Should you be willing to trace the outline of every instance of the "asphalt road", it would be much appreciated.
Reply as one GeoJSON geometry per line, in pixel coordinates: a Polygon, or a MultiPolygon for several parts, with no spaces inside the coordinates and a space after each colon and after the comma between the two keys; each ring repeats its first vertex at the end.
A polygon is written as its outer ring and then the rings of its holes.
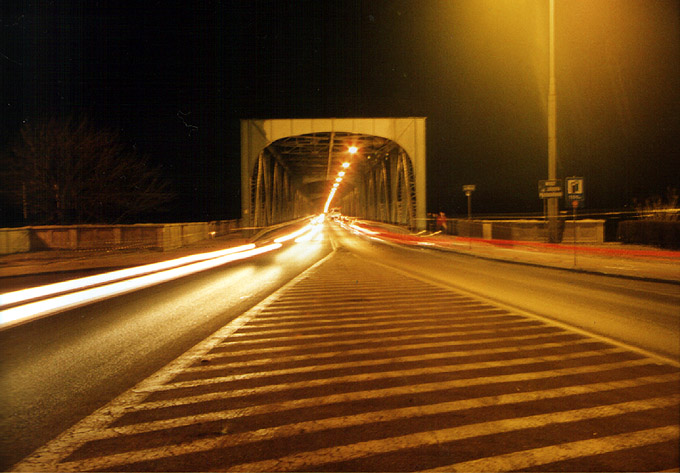
{"type": "MultiPolygon", "coordinates": [[[[2,359],[2,465],[5,469],[77,421],[160,368],[252,306],[329,252],[332,247],[327,243],[323,245],[294,246],[281,252],[183,279],[0,332],[0,355],[2,359]]],[[[670,357],[678,357],[679,326],[677,311],[680,301],[677,286],[633,281],[489,261],[445,252],[401,248],[355,237],[336,229],[331,232],[336,245],[369,261],[379,263],[388,273],[405,272],[422,280],[474,294],[512,308],[556,320],[670,357]]]]}
{"type": "Polygon", "coordinates": [[[645,350],[671,360],[680,360],[680,289],[677,285],[587,274],[565,270],[506,263],[424,248],[406,248],[361,238],[350,237],[346,232],[337,232],[336,237],[343,246],[363,257],[428,281],[459,290],[464,290],[513,309],[544,317],[645,350]]]}
{"type": "Polygon", "coordinates": [[[0,470],[5,470],[62,431],[154,372],[266,297],[330,251],[330,245],[293,246],[239,263],[230,265],[31,322],[0,332],[1,385],[0,414],[0,470]]]}

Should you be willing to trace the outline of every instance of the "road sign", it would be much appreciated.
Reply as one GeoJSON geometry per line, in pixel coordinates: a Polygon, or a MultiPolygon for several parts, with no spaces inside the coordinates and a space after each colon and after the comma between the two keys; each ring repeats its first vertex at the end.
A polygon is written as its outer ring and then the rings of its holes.
{"type": "Polygon", "coordinates": [[[562,179],[555,179],[553,180],[540,180],[538,184],[539,197],[542,199],[556,197],[563,197],[562,179]]]}
{"type": "Polygon", "coordinates": [[[566,179],[567,199],[573,201],[582,201],[585,199],[584,186],[584,178],[580,177],[571,177],[566,179]]]}

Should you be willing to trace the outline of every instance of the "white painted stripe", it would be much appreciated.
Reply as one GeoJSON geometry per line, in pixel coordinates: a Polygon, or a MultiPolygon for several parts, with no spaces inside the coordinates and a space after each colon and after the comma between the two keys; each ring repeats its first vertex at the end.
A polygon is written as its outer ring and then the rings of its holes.
{"type": "MultiPolygon", "coordinates": [[[[650,399],[522,417],[470,424],[449,428],[331,447],[293,454],[286,457],[231,466],[225,471],[249,471],[308,470],[319,464],[344,461],[458,440],[541,427],[553,424],[562,424],[674,406],[680,402],[680,395],[650,399]]],[[[192,441],[156,448],[146,449],[79,461],[59,463],[58,469],[64,471],[83,471],[107,468],[142,461],[149,461],[250,443],[278,437],[288,437],[308,432],[304,428],[324,430],[352,425],[346,423],[347,416],[302,423],[192,441]]],[[[392,411],[384,411],[356,416],[355,425],[392,420],[392,411]]],[[[401,409],[401,418],[428,414],[422,410],[428,406],[401,409]]]]}
{"type": "MultiPolygon", "coordinates": [[[[220,351],[228,341],[216,347],[215,356],[230,357],[243,357],[241,356],[276,354],[276,359],[283,359],[285,352],[298,352],[301,348],[310,349],[339,348],[346,345],[356,345],[357,341],[343,341],[315,343],[305,343],[303,347],[298,346],[264,347],[238,350],[220,351]]],[[[390,347],[390,351],[396,351],[421,347],[455,347],[478,343],[487,343],[499,340],[495,337],[474,340],[460,340],[440,342],[434,342],[426,341],[418,343],[402,344],[390,347]]],[[[514,342],[532,340],[548,337],[560,337],[574,335],[563,331],[554,333],[529,335],[514,337],[504,337],[501,341],[514,342]]],[[[342,350],[338,353],[385,353],[385,346],[376,345],[372,348],[342,350]]],[[[411,341],[414,337],[386,337],[380,341],[411,341]]],[[[593,339],[577,338],[566,343],[593,343],[593,339]]],[[[513,345],[513,347],[519,349],[537,346],[542,346],[546,343],[557,343],[561,344],[566,342],[543,342],[536,345],[521,346],[513,345]]],[[[317,356],[321,353],[311,353],[307,356],[317,356]]],[[[466,348],[466,352],[477,352],[466,348]]],[[[434,338],[432,337],[418,337],[422,338],[434,338]]]]}
{"type": "MultiPolygon", "coordinates": [[[[461,379],[370,390],[363,390],[322,397],[313,397],[314,402],[325,404],[391,396],[407,393],[421,393],[474,386],[489,385],[511,382],[521,382],[576,374],[595,373],[606,370],[636,367],[649,364],[651,360],[637,360],[554,370],[527,372],[509,375],[498,375],[483,377],[461,379]]],[[[239,390],[222,391],[161,401],[151,401],[128,408],[129,413],[133,410],[149,410],[180,405],[184,405],[213,400],[230,399],[260,394],[282,392],[291,389],[308,387],[308,382],[271,385],[239,390]]],[[[166,386],[151,385],[139,389],[139,393],[143,388],[147,393],[163,391],[166,386]]]]}
{"type": "MultiPolygon", "coordinates": [[[[379,356],[373,360],[392,359],[402,359],[411,358],[406,356],[394,357],[395,353],[417,349],[424,350],[451,347],[450,341],[443,343],[431,343],[403,345],[388,352],[381,348],[359,349],[336,351],[328,351],[309,354],[278,356],[271,358],[262,358],[238,362],[230,361],[230,353],[209,353],[196,358],[195,363],[207,361],[218,366],[237,368],[247,367],[253,368],[274,363],[289,363],[302,361],[313,362],[317,360],[331,359],[341,356],[364,355],[373,354],[379,356]]],[[[433,355],[439,355],[457,358],[490,354],[507,353],[520,354],[526,351],[538,350],[550,348],[558,348],[568,346],[578,350],[580,345],[599,343],[592,340],[582,339],[568,342],[550,342],[520,347],[516,346],[488,349],[484,348],[442,352],[433,355]]]]}
{"type": "MultiPolygon", "coordinates": [[[[420,405],[317,420],[279,426],[270,438],[296,435],[305,432],[320,431],[337,427],[343,427],[436,414],[441,414],[477,408],[517,403],[526,403],[563,397],[632,388],[655,384],[680,381],[680,373],[669,374],[585,385],[579,385],[536,391],[505,394],[433,404],[420,405]]],[[[189,425],[261,415],[267,415],[310,406],[308,402],[294,400],[285,402],[256,405],[251,407],[209,412],[207,413],[115,427],[89,433],[83,442],[149,432],[189,425]]]]}
{"type": "MultiPolygon", "coordinates": [[[[282,345],[271,347],[256,347],[248,349],[243,348],[239,349],[238,345],[253,345],[252,343],[238,342],[232,342],[228,340],[220,345],[220,347],[229,349],[229,354],[233,356],[240,356],[250,354],[262,354],[280,352],[297,351],[301,349],[305,349],[318,348],[318,349],[339,347],[347,345],[355,345],[362,342],[355,340],[333,341],[313,343],[306,343],[303,345],[282,345]]],[[[504,337],[500,338],[496,335],[480,338],[460,340],[451,343],[451,346],[458,345],[464,345],[476,343],[511,342],[547,337],[556,337],[568,335],[573,335],[561,329],[548,326],[547,327],[553,330],[537,334],[531,335],[504,337]]],[[[397,342],[410,341],[416,338],[412,335],[403,336],[381,337],[379,341],[383,343],[381,349],[386,350],[384,343],[389,342],[397,342]]],[[[450,334],[435,334],[419,334],[417,338],[422,339],[437,339],[450,334]]],[[[471,332],[463,332],[463,334],[468,334],[471,332]]]]}
{"type": "MultiPolygon", "coordinates": [[[[534,428],[538,428],[553,424],[565,424],[585,420],[608,417],[677,405],[680,400],[680,394],[676,396],[639,401],[626,402],[612,405],[581,409],[480,423],[420,433],[410,434],[386,439],[374,440],[347,445],[341,445],[308,452],[301,452],[280,458],[232,466],[225,471],[257,471],[292,470],[308,470],[319,464],[346,461],[374,455],[458,440],[534,428]]],[[[677,435],[677,427],[673,426],[667,435],[677,435]]]]}
{"type": "Polygon", "coordinates": [[[348,317],[326,316],[320,315],[316,317],[302,317],[292,316],[272,317],[264,318],[259,316],[256,320],[250,323],[246,328],[291,327],[297,326],[308,327],[312,324],[335,324],[359,322],[373,323],[383,321],[391,321],[405,319],[411,320],[414,314],[417,314],[417,320],[421,320],[425,322],[446,320],[447,322],[458,324],[473,323],[478,320],[482,322],[487,319],[497,319],[508,321],[533,320],[529,318],[507,312],[503,310],[501,313],[487,313],[488,311],[480,313],[476,311],[464,311],[448,317],[437,314],[426,313],[409,313],[408,317],[401,314],[384,314],[374,315],[370,313],[348,317]],[[471,317],[463,317],[458,314],[467,315],[471,317]]]}
{"type": "Polygon", "coordinates": [[[405,329],[409,326],[415,326],[422,329],[439,330],[443,327],[446,328],[462,328],[472,326],[478,326],[482,325],[497,328],[501,328],[508,325],[516,327],[546,327],[547,325],[539,321],[526,319],[522,320],[505,320],[489,322],[479,321],[464,322],[460,323],[448,320],[425,319],[405,317],[400,317],[399,319],[380,322],[368,321],[349,323],[323,324],[315,321],[313,325],[309,324],[301,325],[297,327],[276,328],[259,330],[249,330],[241,331],[232,335],[232,339],[245,337],[284,334],[297,334],[306,332],[310,332],[343,330],[358,328],[368,328],[388,326],[390,327],[406,325],[405,329]]]}
{"type": "MultiPolygon", "coordinates": [[[[450,327],[446,324],[442,324],[441,327],[435,328],[423,326],[408,329],[403,327],[374,329],[348,330],[343,330],[339,333],[303,334],[295,335],[284,341],[295,343],[305,340],[319,340],[350,336],[361,337],[371,337],[375,335],[396,333],[413,332],[410,337],[420,336],[420,334],[428,334],[433,331],[439,336],[446,335],[456,336],[459,335],[468,335],[473,336],[479,334],[493,333],[497,334],[501,331],[505,333],[535,329],[549,329],[554,330],[554,328],[544,324],[537,324],[527,327],[515,327],[501,328],[494,326],[480,330],[452,330],[448,331],[443,329],[450,327]]],[[[264,334],[268,334],[271,332],[264,332],[262,337],[255,340],[241,340],[235,336],[231,337],[229,344],[232,346],[240,344],[265,344],[273,341],[282,342],[281,337],[265,337],[264,334]]]]}
{"type": "MultiPolygon", "coordinates": [[[[351,362],[322,365],[311,365],[284,369],[244,373],[230,376],[229,380],[255,379],[265,377],[317,372],[331,370],[385,365],[387,367],[395,363],[412,362],[423,362],[437,360],[449,360],[448,369],[440,367],[448,372],[470,369],[478,369],[500,367],[515,366],[534,363],[556,361],[562,361],[593,356],[603,356],[627,352],[622,348],[611,348],[610,349],[586,351],[555,355],[547,355],[539,357],[516,357],[495,361],[478,361],[470,363],[457,365],[454,357],[449,354],[435,354],[375,360],[351,361],[351,362]]],[[[205,366],[198,366],[187,369],[184,373],[194,373],[209,374],[213,371],[220,371],[231,368],[227,365],[215,367],[205,366]]],[[[394,373],[406,373],[410,370],[390,371],[394,373]]]]}
{"type": "MultiPolygon", "coordinates": [[[[560,355],[554,355],[537,358],[533,357],[483,362],[479,361],[469,363],[387,371],[371,373],[360,373],[350,375],[310,379],[294,382],[286,382],[283,386],[288,389],[293,389],[323,386],[330,384],[366,382],[402,377],[453,373],[470,370],[501,368],[512,366],[530,365],[536,363],[560,361],[590,356],[596,352],[579,352],[574,354],[560,355]]],[[[283,372],[267,371],[237,375],[211,377],[211,378],[186,381],[180,381],[159,386],[156,391],[167,391],[240,381],[241,380],[263,378],[284,374],[289,370],[280,370],[283,372]]],[[[629,361],[636,364],[647,364],[650,360],[642,359],[629,361]]],[[[617,364],[613,362],[604,362],[603,364],[617,364]]],[[[281,385],[269,385],[273,388],[281,385]]],[[[540,369],[536,371],[544,371],[540,369]]]]}
{"type": "Polygon", "coordinates": [[[680,433],[680,425],[668,426],[579,441],[533,449],[459,463],[424,471],[437,472],[502,471],[512,471],[561,461],[570,460],[637,447],[675,440],[677,441],[680,433]]]}
{"type": "MultiPolygon", "coordinates": [[[[314,298],[315,304],[312,308],[312,311],[325,310],[331,310],[339,308],[346,309],[368,309],[393,308],[406,307],[413,308],[412,298],[418,299],[418,307],[445,307],[448,309],[454,309],[458,307],[483,307],[488,309],[492,308],[489,304],[476,302],[462,302],[457,299],[448,300],[447,298],[439,296],[437,300],[421,300],[418,293],[409,294],[402,291],[394,295],[394,299],[376,300],[362,300],[350,301],[335,297],[331,299],[321,300],[314,298]]],[[[277,311],[296,311],[305,308],[309,308],[309,301],[312,297],[307,297],[307,306],[300,302],[281,303],[277,301],[276,308],[277,311]]]]}
{"type": "Polygon", "coordinates": [[[284,306],[299,305],[305,305],[312,297],[319,305],[328,302],[339,302],[344,300],[345,303],[406,303],[406,301],[398,299],[403,296],[412,296],[427,304],[448,303],[457,304],[484,305],[488,306],[490,304],[468,297],[460,296],[453,293],[429,291],[402,286],[396,289],[388,291],[380,289],[370,292],[356,292],[352,287],[328,288],[323,292],[307,291],[294,295],[285,295],[276,303],[284,306]],[[347,297],[347,293],[352,295],[347,297]]]}
{"type": "MultiPolygon", "coordinates": [[[[253,326],[265,326],[274,325],[280,322],[284,324],[309,324],[317,321],[326,322],[340,322],[356,320],[379,320],[417,315],[435,319],[431,310],[421,310],[416,308],[410,310],[408,315],[388,309],[380,310],[373,310],[369,313],[360,311],[348,312],[338,310],[337,314],[326,311],[319,311],[315,313],[311,313],[305,310],[290,311],[293,315],[285,315],[281,312],[272,312],[272,316],[262,317],[258,316],[257,321],[253,326]]],[[[438,320],[463,320],[471,318],[487,318],[502,317],[528,319],[528,317],[524,317],[503,309],[471,308],[458,310],[452,314],[441,314],[438,320]]]]}
{"type": "MultiPolygon", "coordinates": [[[[308,314],[321,313],[325,311],[349,310],[354,311],[369,308],[371,311],[384,309],[389,310],[393,307],[407,307],[414,310],[417,309],[431,311],[433,307],[446,307],[447,309],[464,308],[471,308],[492,310],[494,307],[486,303],[463,302],[455,300],[449,301],[444,300],[428,302],[419,302],[417,307],[404,301],[395,300],[391,301],[365,301],[352,303],[345,301],[337,300],[335,301],[319,301],[313,306],[307,306],[303,309],[303,305],[299,303],[291,304],[277,304],[275,309],[277,313],[281,312],[285,313],[303,310],[308,314]]],[[[404,298],[410,296],[401,292],[393,297],[404,298]]]]}

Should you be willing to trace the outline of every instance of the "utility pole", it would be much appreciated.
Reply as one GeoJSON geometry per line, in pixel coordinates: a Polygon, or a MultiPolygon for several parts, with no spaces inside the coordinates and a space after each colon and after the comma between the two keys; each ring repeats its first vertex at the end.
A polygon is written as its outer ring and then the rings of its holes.
{"type": "MultiPolygon", "coordinates": [[[[557,152],[556,139],[556,97],[555,74],[555,47],[554,20],[555,0],[550,0],[549,17],[549,85],[548,108],[548,180],[557,180],[557,175],[556,156],[557,152]]],[[[558,224],[558,197],[551,197],[547,199],[547,208],[549,241],[553,243],[557,243],[559,239],[558,224]]]]}

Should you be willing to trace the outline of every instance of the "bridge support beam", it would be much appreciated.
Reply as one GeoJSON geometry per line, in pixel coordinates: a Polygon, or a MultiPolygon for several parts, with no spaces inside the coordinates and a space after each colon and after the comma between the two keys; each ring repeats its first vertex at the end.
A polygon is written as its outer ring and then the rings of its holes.
{"type": "Polygon", "coordinates": [[[301,190],[303,177],[291,175],[282,160],[266,149],[279,139],[309,134],[327,133],[332,137],[339,133],[381,137],[391,141],[393,145],[389,152],[389,157],[380,164],[364,165],[363,174],[355,179],[354,189],[348,189],[342,200],[343,211],[360,217],[407,225],[413,228],[424,229],[426,225],[426,153],[425,118],[381,118],[241,120],[241,155],[242,217],[252,225],[261,226],[275,223],[322,210],[313,208],[310,201],[301,190]]]}

